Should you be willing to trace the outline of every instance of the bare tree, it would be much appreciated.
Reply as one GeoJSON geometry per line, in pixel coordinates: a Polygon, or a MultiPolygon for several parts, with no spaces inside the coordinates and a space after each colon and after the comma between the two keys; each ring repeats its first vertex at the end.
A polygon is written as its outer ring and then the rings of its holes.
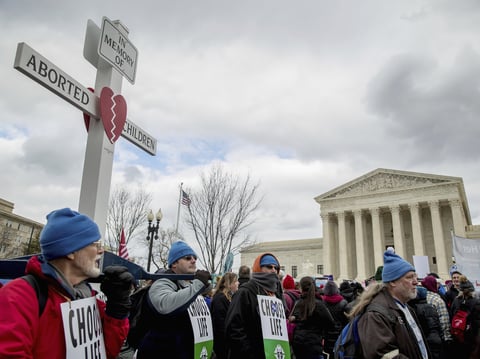
{"type": "Polygon", "coordinates": [[[21,254],[17,252],[17,246],[14,245],[14,231],[11,225],[4,224],[6,225],[0,227],[0,258],[8,258],[19,255],[21,254]]]}
{"type": "Polygon", "coordinates": [[[113,251],[117,252],[119,247],[120,235],[122,228],[124,228],[126,244],[133,237],[140,233],[141,229],[141,225],[145,223],[147,211],[149,209],[151,201],[151,195],[146,193],[143,189],[138,188],[134,195],[124,188],[116,187],[110,197],[106,228],[106,245],[113,251]]]}
{"type": "Polygon", "coordinates": [[[213,273],[219,273],[222,269],[229,252],[235,254],[242,248],[253,243],[249,235],[242,232],[253,223],[252,214],[259,206],[262,199],[257,200],[259,188],[259,183],[253,184],[249,175],[243,180],[237,176],[229,173],[225,173],[221,165],[216,165],[211,168],[210,173],[201,173],[201,188],[199,192],[193,192],[189,194],[191,201],[188,207],[189,216],[186,222],[195,235],[195,239],[200,248],[200,258],[206,269],[213,273]]]}

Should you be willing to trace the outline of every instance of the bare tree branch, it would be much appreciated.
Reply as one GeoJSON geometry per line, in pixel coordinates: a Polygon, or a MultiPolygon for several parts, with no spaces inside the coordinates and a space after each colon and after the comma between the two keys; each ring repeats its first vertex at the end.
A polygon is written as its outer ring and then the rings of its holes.
{"type": "Polygon", "coordinates": [[[134,195],[124,188],[117,187],[110,196],[109,209],[107,218],[105,243],[113,252],[118,252],[121,230],[124,228],[126,243],[133,237],[139,234],[145,230],[141,226],[145,222],[147,213],[151,202],[151,195],[146,193],[143,189],[138,188],[134,195]]]}
{"type": "Polygon", "coordinates": [[[253,223],[252,214],[259,207],[261,200],[256,200],[259,189],[259,184],[253,184],[249,175],[243,180],[229,173],[225,173],[221,165],[212,166],[209,174],[201,173],[201,189],[197,192],[193,192],[189,194],[191,201],[189,208],[189,216],[186,222],[194,234],[200,249],[200,260],[207,270],[218,274],[222,269],[225,260],[229,252],[236,253],[242,248],[253,243],[248,235],[242,235],[244,230],[253,223]]]}

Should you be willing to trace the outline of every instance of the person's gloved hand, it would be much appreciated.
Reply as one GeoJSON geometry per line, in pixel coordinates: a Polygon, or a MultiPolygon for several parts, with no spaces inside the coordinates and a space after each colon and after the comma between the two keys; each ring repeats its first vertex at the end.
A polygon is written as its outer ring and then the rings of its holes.
{"type": "Polygon", "coordinates": [[[130,292],[131,294],[132,285],[134,285],[134,279],[133,275],[129,273],[127,268],[123,266],[107,266],[104,271],[104,278],[99,289],[107,296],[106,311],[108,315],[117,318],[122,319],[128,316],[129,311],[131,307],[130,292]]]}
{"type": "Polygon", "coordinates": [[[211,273],[205,270],[199,270],[195,273],[194,278],[199,280],[206,286],[210,285],[209,284],[209,280],[211,280],[211,273]]]}

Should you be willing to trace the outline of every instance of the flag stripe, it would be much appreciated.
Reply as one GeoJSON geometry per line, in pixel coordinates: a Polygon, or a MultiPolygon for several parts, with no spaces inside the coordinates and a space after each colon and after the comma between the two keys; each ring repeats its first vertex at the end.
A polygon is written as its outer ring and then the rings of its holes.
{"type": "Polygon", "coordinates": [[[184,205],[189,206],[191,204],[191,200],[186,192],[182,190],[182,202],[180,202],[184,205]]]}
{"type": "Polygon", "coordinates": [[[122,229],[121,233],[121,237],[119,249],[119,255],[120,257],[128,260],[129,258],[128,250],[127,249],[124,231],[123,227],[122,229]]]}

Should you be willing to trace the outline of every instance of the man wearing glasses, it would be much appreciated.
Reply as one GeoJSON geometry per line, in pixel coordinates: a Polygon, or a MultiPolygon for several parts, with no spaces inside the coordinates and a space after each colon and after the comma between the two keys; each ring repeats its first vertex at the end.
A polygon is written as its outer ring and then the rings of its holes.
{"type": "Polygon", "coordinates": [[[153,327],[146,335],[141,342],[137,354],[137,359],[154,358],[194,358],[194,334],[187,309],[210,284],[211,275],[208,271],[196,269],[197,255],[189,245],[181,240],[173,243],[169,251],[168,262],[169,269],[164,273],[191,274],[195,276],[192,281],[182,280],[175,281],[165,278],[158,279],[152,285],[148,293],[147,303],[153,310],[155,315],[153,327]]]}
{"type": "Polygon", "coordinates": [[[252,267],[252,274],[251,279],[240,287],[233,297],[227,313],[225,322],[226,334],[226,344],[230,359],[241,358],[253,358],[258,359],[265,358],[264,342],[262,332],[261,320],[258,308],[258,302],[257,295],[270,296],[283,300],[283,296],[281,284],[278,276],[280,269],[280,265],[278,260],[272,253],[264,253],[256,258],[252,267]]]}
{"type": "MultiPolygon", "coordinates": [[[[78,348],[84,344],[86,352],[93,345],[97,353],[97,341],[93,340],[94,335],[86,336],[76,336],[72,325],[70,335],[64,335],[65,331],[76,318],[74,313],[82,313],[83,309],[99,310],[107,358],[115,359],[127,335],[129,326],[127,317],[130,309],[130,289],[134,281],[133,277],[125,267],[113,266],[107,267],[101,288],[107,298],[107,304],[93,298],[96,294],[86,280],[100,276],[99,261],[104,251],[100,241],[101,234],[97,225],[87,216],[67,208],[52,211],[47,217],[47,222],[40,235],[41,254],[33,256],[27,263],[26,272],[28,276],[15,279],[0,290],[0,358],[67,358],[67,343],[73,342],[78,348]],[[70,312],[70,320],[66,320],[62,315],[67,301],[71,306],[78,305],[76,312],[70,312]]],[[[92,313],[87,311],[90,315],[80,316],[79,327],[80,334],[91,323],[92,313]]]]}

